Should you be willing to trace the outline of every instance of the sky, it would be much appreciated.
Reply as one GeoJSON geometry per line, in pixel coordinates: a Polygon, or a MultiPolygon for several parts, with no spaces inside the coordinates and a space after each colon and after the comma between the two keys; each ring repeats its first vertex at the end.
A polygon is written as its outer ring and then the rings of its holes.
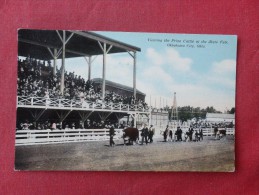
{"type": "MultiPolygon", "coordinates": [[[[235,106],[235,91],[236,69],[236,51],[237,37],[233,35],[205,35],[183,34],[140,33],[112,32],[94,32],[110,38],[141,48],[141,52],[137,52],[137,64],[136,83],[137,89],[146,94],[146,102],[150,105],[158,107],[163,107],[167,105],[172,106],[173,102],[173,95],[176,91],[177,106],[189,106],[205,108],[210,105],[222,112],[235,106]]],[[[133,85],[133,59],[127,52],[118,54],[108,54],[107,58],[106,79],[112,81],[117,82],[132,87],[133,85]]],[[[88,72],[88,66],[84,58],[75,58],[71,59],[66,59],[66,71],[70,71],[87,78],[88,72]]],[[[102,78],[102,55],[96,57],[92,65],[92,78],[102,78]]]]}

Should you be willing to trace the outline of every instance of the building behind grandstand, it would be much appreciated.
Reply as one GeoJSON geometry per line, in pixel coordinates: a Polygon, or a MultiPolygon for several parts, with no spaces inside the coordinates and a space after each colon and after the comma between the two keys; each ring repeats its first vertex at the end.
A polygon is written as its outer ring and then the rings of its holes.
{"type": "MultiPolygon", "coordinates": [[[[133,88],[122,84],[107,80],[106,79],[105,85],[106,83],[106,89],[107,91],[111,91],[122,96],[132,96],[133,92],[133,88]]],[[[98,89],[100,90],[102,83],[103,82],[101,78],[93,78],[92,80],[94,87],[95,91],[98,91],[98,89]]],[[[137,89],[136,92],[137,90],[136,99],[143,101],[145,101],[145,96],[147,95],[137,89]]]]}

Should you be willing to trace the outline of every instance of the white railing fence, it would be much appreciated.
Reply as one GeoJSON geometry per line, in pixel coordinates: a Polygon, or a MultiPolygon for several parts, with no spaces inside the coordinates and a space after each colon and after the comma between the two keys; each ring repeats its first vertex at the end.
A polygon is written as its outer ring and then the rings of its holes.
{"type": "MultiPolygon", "coordinates": [[[[72,142],[95,141],[103,141],[108,140],[110,139],[109,134],[109,129],[74,129],[56,130],[52,130],[48,129],[46,130],[20,130],[16,131],[16,143],[15,141],[16,146],[23,145],[49,144],[56,143],[72,142]]],[[[122,139],[123,131],[123,129],[115,129],[115,133],[114,140],[118,140],[122,139]]],[[[214,130],[210,128],[206,128],[208,129],[203,129],[203,135],[206,136],[214,136],[214,130]]],[[[227,135],[234,135],[236,131],[232,128],[228,128],[227,127],[226,132],[227,135]]],[[[156,138],[161,137],[161,134],[156,134],[155,136],[156,138]]],[[[223,129],[218,129],[220,130],[224,130],[226,129],[221,128],[223,129]]],[[[185,130],[183,130],[183,135],[185,132],[185,130]]],[[[196,130],[195,128],[194,131],[196,130]]]]}
{"type": "Polygon", "coordinates": [[[124,104],[120,103],[115,103],[109,102],[111,103],[101,102],[96,102],[88,101],[84,100],[84,101],[72,99],[73,100],[65,99],[50,98],[40,97],[33,97],[21,96],[17,96],[17,107],[36,107],[57,108],[81,108],[93,110],[94,109],[103,110],[126,111],[135,111],[146,112],[150,112],[150,108],[139,104],[135,105],[124,104]]]}
{"type": "MultiPolygon", "coordinates": [[[[73,142],[94,141],[100,141],[109,140],[110,138],[109,133],[109,129],[78,129],[56,130],[52,130],[49,129],[45,130],[20,130],[16,131],[16,140],[15,144],[16,146],[21,145],[26,145],[47,144],[56,143],[73,142]]],[[[122,139],[123,132],[122,129],[115,129],[115,133],[114,140],[117,140],[122,139]]]]}
{"type": "MultiPolygon", "coordinates": [[[[213,136],[215,135],[214,130],[213,128],[206,128],[201,130],[203,130],[203,135],[206,136],[213,136]]],[[[218,128],[219,131],[223,131],[226,130],[226,135],[234,135],[235,133],[235,129],[233,128],[225,128],[227,129],[223,128],[218,128]]],[[[199,131],[199,129],[194,129],[195,132],[195,130],[199,131]]]]}

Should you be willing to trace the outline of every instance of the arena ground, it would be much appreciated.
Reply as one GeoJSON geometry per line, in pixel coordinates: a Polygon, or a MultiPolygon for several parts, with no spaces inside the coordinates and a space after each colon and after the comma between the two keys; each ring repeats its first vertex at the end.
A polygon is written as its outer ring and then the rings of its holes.
{"type": "Polygon", "coordinates": [[[221,171],[234,171],[235,158],[234,149],[234,137],[229,135],[221,140],[215,140],[214,137],[204,137],[204,140],[200,142],[163,142],[162,137],[155,139],[153,143],[146,145],[139,145],[123,146],[123,140],[116,140],[115,143],[116,143],[115,147],[109,147],[109,141],[84,142],[78,143],[69,143],[42,145],[26,146],[16,146],[15,170],[92,170],[119,171],[123,170],[130,171],[221,171]]]}

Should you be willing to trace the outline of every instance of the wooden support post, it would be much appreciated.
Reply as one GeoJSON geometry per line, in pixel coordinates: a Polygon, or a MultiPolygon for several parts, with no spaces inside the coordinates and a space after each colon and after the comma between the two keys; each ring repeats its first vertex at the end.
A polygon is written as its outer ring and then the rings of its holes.
{"type": "Polygon", "coordinates": [[[107,55],[106,50],[106,43],[104,43],[103,50],[103,65],[102,80],[102,98],[104,101],[105,97],[105,87],[106,73],[106,53],[107,55]]]}
{"type": "Polygon", "coordinates": [[[65,50],[66,40],[65,42],[66,38],[66,33],[63,29],[62,45],[62,59],[61,74],[61,82],[60,89],[61,95],[64,95],[64,86],[65,88],[64,83],[65,67],[65,50]]]}
{"type": "Polygon", "coordinates": [[[54,52],[53,58],[54,56],[53,63],[53,76],[56,76],[56,72],[57,60],[57,56],[58,58],[57,54],[57,50],[55,47],[54,52]]]}
{"type": "Polygon", "coordinates": [[[136,102],[136,52],[134,52],[133,58],[134,62],[133,69],[133,95],[136,102]]]}

